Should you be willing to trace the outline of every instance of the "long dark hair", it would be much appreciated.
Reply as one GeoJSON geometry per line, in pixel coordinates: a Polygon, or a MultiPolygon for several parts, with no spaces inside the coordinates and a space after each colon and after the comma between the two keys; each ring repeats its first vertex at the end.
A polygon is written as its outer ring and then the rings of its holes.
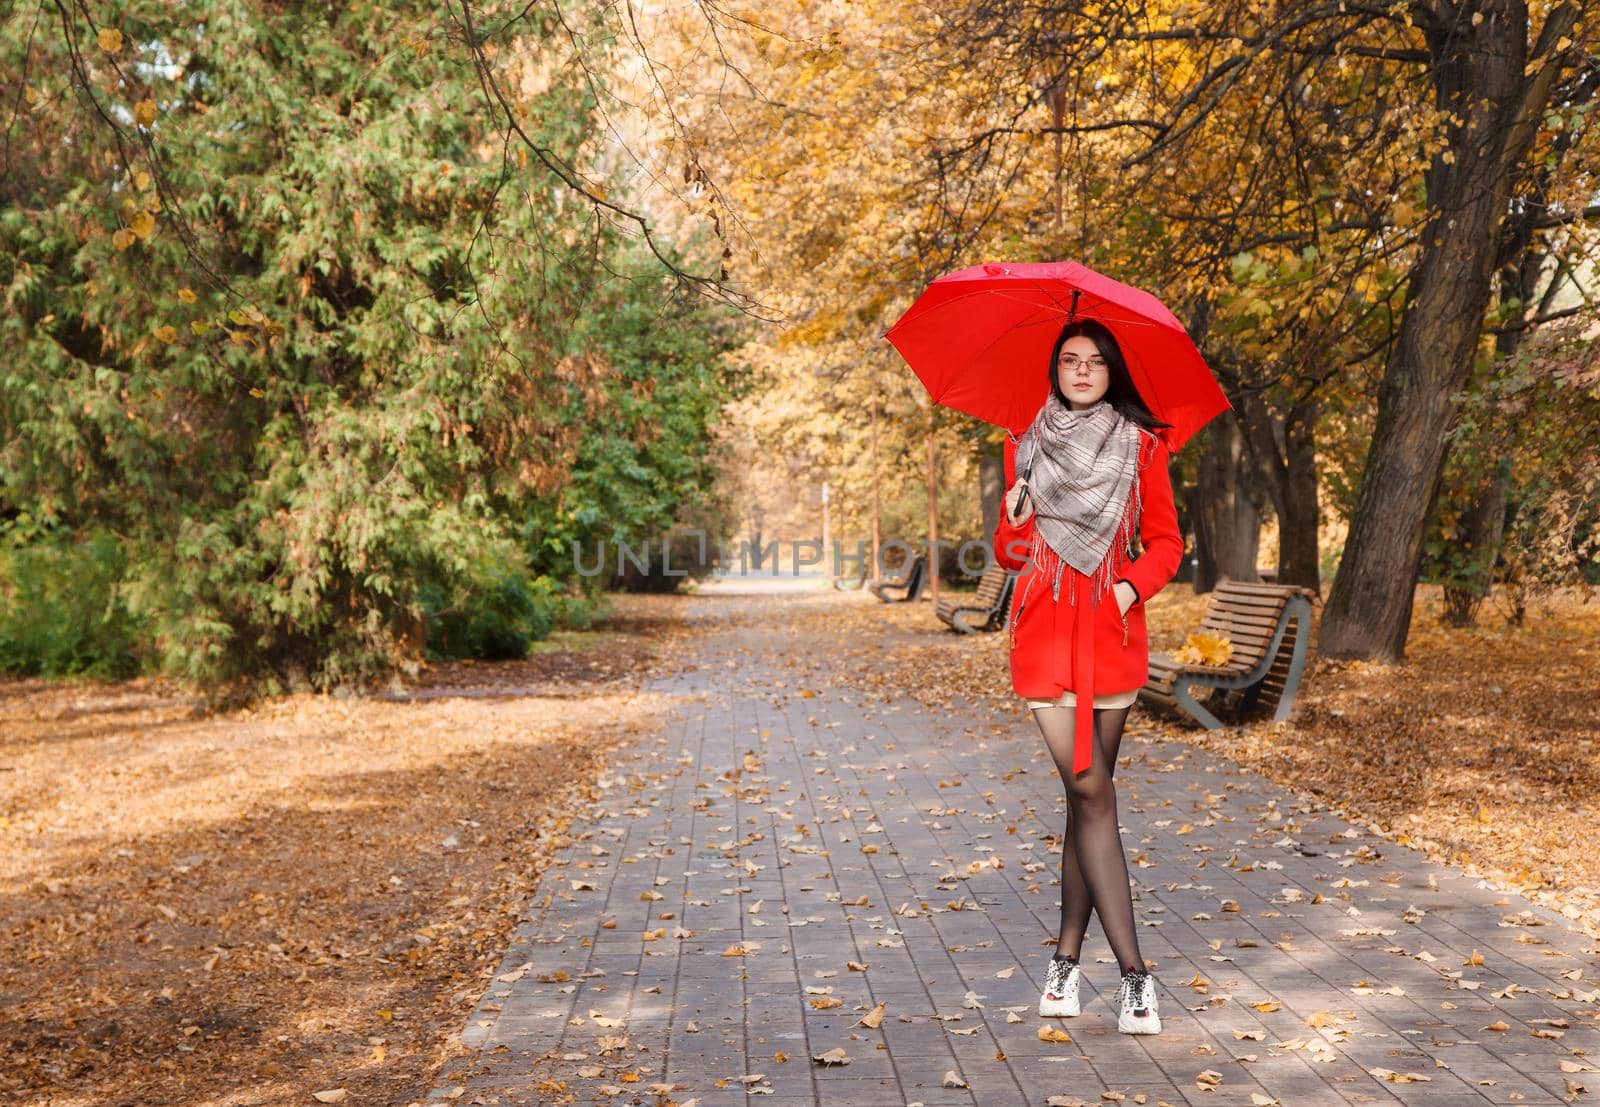
{"type": "Polygon", "coordinates": [[[1125,359],[1112,331],[1105,324],[1093,319],[1080,319],[1065,325],[1052,347],[1049,372],[1050,386],[1061,405],[1070,409],[1070,404],[1059,384],[1059,358],[1062,347],[1072,337],[1087,336],[1094,342],[1108,366],[1108,387],[1104,397],[1119,414],[1150,432],[1171,425],[1156,418],[1142,399],[1131,377],[1125,359]]]}

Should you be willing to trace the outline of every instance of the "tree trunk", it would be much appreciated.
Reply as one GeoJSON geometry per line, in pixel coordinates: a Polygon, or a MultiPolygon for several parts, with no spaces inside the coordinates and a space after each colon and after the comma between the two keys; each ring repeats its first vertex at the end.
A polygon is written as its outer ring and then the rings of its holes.
{"type": "Polygon", "coordinates": [[[1319,536],[1320,523],[1319,492],[1315,453],[1315,423],[1317,404],[1314,397],[1292,409],[1285,427],[1285,440],[1288,482],[1285,508],[1279,513],[1280,541],[1277,579],[1279,584],[1297,584],[1321,591],[1319,536]]]}
{"type": "Polygon", "coordinates": [[[874,395],[872,407],[871,440],[872,488],[871,517],[871,541],[869,577],[877,577],[884,571],[879,561],[881,545],[880,516],[879,425],[879,399],[874,395]]]}
{"type": "Polygon", "coordinates": [[[1221,578],[1248,581],[1257,581],[1256,562],[1259,543],[1259,514],[1248,487],[1250,465],[1239,423],[1232,411],[1226,411],[1211,421],[1204,432],[1203,449],[1199,461],[1194,518],[1198,564],[1193,587],[1196,593],[1210,592],[1221,578]]]}
{"type": "Polygon", "coordinates": [[[1000,516],[1001,500],[1005,491],[1003,485],[1004,479],[1002,446],[986,446],[980,455],[978,469],[980,501],[982,509],[982,521],[985,544],[992,549],[1000,516]]]}
{"type": "MultiPolygon", "coordinates": [[[[1465,381],[1478,348],[1513,170],[1527,153],[1556,68],[1545,64],[1527,81],[1522,71],[1528,55],[1526,4],[1512,0],[1485,0],[1423,27],[1428,40],[1437,107],[1458,121],[1448,129],[1450,160],[1437,153],[1425,174],[1430,215],[1423,232],[1418,264],[1408,284],[1404,318],[1388,357],[1378,399],[1377,421],[1348,538],[1319,629],[1318,652],[1331,657],[1403,661],[1430,498],[1442,473],[1448,431],[1457,411],[1453,395],[1465,381]],[[1469,8],[1486,16],[1475,26],[1465,10],[1469,8]]],[[[1554,53],[1554,37],[1570,31],[1576,12],[1565,3],[1548,14],[1536,54],[1554,53]]]]}
{"type": "Polygon", "coordinates": [[[1310,393],[1294,403],[1285,414],[1272,410],[1259,398],[1244,400],[1238,412],[1246,431],[1245,441],[1255,475],[1271,502],[1279,523],[1277,582],[1320,589],[1318,485],[1315,464],[1315,421],[1318,407],[1315,395],[1310,393]]]}
{"type": "Polygon", "coordinates": [[[1503,462],[1479,490],[1462,523],[1462,544],[1465,551],[1473,560],[1470,572],[1465,579],[1444,589],[1446,618],[1454,626],[1468,626],[1475,623],[1478,611],[1489,590],[1505,524],[1509,485],[1509,462],[1503,462]]]}

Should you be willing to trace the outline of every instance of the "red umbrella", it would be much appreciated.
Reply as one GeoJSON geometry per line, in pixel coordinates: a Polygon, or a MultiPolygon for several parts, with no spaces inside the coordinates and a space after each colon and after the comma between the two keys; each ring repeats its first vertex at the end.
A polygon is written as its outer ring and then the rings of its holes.
{"type": "Polygon", "coordinates": [[[1155,416],[1173,426],[1160,432],[1172,454],[1213,417],[1231,406],[1181,323],[1155,296],[1069,261],[1035,263],[992,263],[970,267],[935,279],[885,335],[922,380],[934,401],[1021,434],[1030,424],[1048,394],[1050,352],[1062,326],[1072,318],[1090,317],[1107,325],[1115,335],[1139,393],[1155,416]]]}

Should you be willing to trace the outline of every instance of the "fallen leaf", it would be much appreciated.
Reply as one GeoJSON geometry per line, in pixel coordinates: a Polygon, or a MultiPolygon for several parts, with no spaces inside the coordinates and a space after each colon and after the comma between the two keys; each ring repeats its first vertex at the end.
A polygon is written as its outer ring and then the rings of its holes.
{"type": "Polygon", "coordinates": [[[1383,1068],[1374,1068],[1367,1070],[1373,1075],[1388,1082],[1405,1084],[1415,1082],[1431,1082],[1432,1077],[1424,1074],[1405,1073],[1383,1068]]]}

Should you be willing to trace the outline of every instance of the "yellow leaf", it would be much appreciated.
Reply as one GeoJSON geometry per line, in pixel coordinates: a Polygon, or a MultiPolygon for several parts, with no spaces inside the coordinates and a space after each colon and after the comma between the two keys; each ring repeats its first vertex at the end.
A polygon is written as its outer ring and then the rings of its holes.
{"type": "Polygon", "coordinates": [[[176,341],[177,335],[176,330],[171,324],[159,326],[154,333],[156,338],[165,343],[169,344],[176,341]]]}
{"type": "Polygon", "coordinates": [[[1184,646],[1173,655],[1182,664],[1192,665],[1221,666],[1227,663],[1233,652],[1231,642],[1227,637],[1195,632],[1187,635],[1184,646]]]}
{"type": "Polygon", "coordinates": [[[257,398],[264,398],[266,394],[264,391],[255,387],[253,387],[248,390],[250,395],[257,398]]]}
{"type": "Polygon", "coordinates": [[[138,236],[128,229],[119,229],[113,233],[113,243],[118,250],[125,250],[132,246],[138,239],[138,236]]]}
{"type": "Polygon", "coordinates": [[[191,332],[195,334],[202,334],[210,329],[210,324],[204,321],[195,320],[190,322],[191,332]]]}
{"type": "Polygon", "coordinates": [[[113,28],[101,28],[97,34],[97,41],[102,50],[115,54],[121,50],[123,43],[123,37],[121,31],[113,28]]]}
{"type": "Polygon", "coordinates": [[[148,173],[141,169],[133,170],[132,177],[136,189],[142,191],[149,187],[151,180],[148,173]]]}
{"type": "Polygon", "coordinates": [[[1055,1027],[1041,1026],[1037,1032],[1038,1039],[1042,1041],[1061,1043],[1070,1043],[1072,1039],[1068,1033],[1055,1027]]]}
{"type": "Polygon", "coordinates": [[[341,1088],[312,1092],[313,1098],[322,1103],[339,1103],[344,1101],[347,1094],[346,1089],[341,1088]]]}
{"type": "Polygon", "coordinates": [[[134,110],[134,118],[140,125],[148,127],[154,123],[157,113],[157,106],[153,100],[146,98],[136,103],[134,110]]]}
{"type": "Polygon", "coordinates": [[[155,219],[149,212],[141,211],[136,214],[131,221],[130,228],[135,235],[141,239],[147,238],[155,231],[155,219]]]}
{"type": "Polygon", "coordinates": [[[192,303],[196,302],[197,296],[191,289],[185,287],[178,290],[177,296],[185,303],[192,303]]]}

